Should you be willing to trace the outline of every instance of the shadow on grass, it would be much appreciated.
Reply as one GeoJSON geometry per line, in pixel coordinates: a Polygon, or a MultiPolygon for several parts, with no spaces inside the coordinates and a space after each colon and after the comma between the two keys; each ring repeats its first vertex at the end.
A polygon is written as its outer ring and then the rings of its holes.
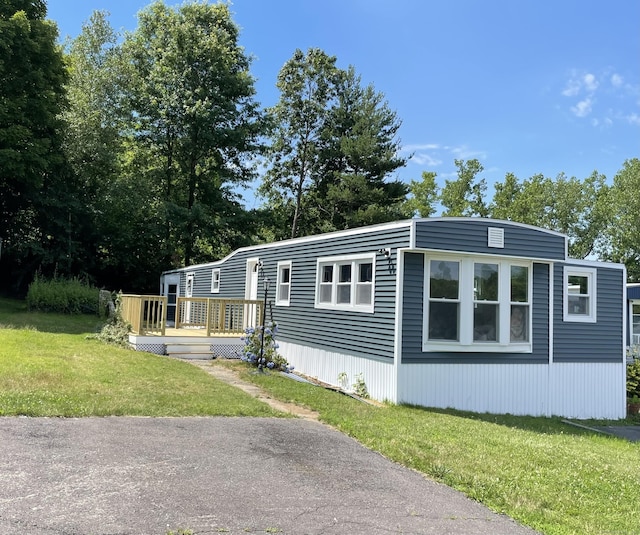
{"type": "MultiPolygon", "coordinates": [[[[544,434],[557,434],[581,436],[609,436],[604,434],[571,424],[562,420],[569,420],[558,417],[543,417],[507,415],[483,413],[476,413],[451,409],[428,408],[416,406],[409,406],[413,409],[433,413],[444,414],[456,417],[485,422],[512,428],[544,434]]],[[[629,420],[601,421],[595,422],[579,420],[575,420],[575,423],[585,426],[600,425],[638,425],[638,421],[629,420]]]]}
{"type": "Polygon", "coordinates": [[[25,301],[4,298],[0,298],[0,329],[18,329],[35,330],[42,332],[73,334],[95,333],[99,331],[103,323],[97,315],[66,315],[53,313],[29,311],[25,301]]]}

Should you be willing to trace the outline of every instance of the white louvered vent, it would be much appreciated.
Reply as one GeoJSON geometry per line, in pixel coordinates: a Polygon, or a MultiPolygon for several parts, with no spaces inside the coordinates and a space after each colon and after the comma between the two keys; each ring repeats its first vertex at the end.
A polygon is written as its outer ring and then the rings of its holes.
{"type": "Polygon", "coordinates": [[[500,248],[504,248],[504,229],[492,227],[488,227],[488,247],[500,248]]]}

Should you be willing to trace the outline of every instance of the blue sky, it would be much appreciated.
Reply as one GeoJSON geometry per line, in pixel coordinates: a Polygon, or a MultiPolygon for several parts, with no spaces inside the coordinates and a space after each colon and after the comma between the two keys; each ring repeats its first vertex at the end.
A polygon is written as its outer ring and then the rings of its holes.
{"type": "MultiPolygon", "coordinates": [[[[241,28],[240,43],[253,58],[252,73],[257,79],[257,99],[265,106],[274,105],[279,96],[275,83],[278,72],[297,48],[318,47],[337,58],[339,67],[353,65],[365,83],[372,83],[402,120],[399,136],[406,155],[414,154],[407,167],[397,173],[402,180],[419,179],[422,171],[436,171],[439,184],[455,176],[454,160],[477,158],[486,169],[482,174],[489,184],[502,180],[508,171],[523,180],[539,173],[554,179],[560,172],[583,179],[596,170],[611,180],[627,159],[640,157],[640,3],[636,0],[364,0],[236,0],[231,4],[234,20],[241,28]]],[[[48,17],[58,24],[61,38],[76,36],[94,9],[110,11],[110,24],[117,30],[135,30],[137,12],[151,3],[146,0],[48,0],[48,17]]],[[[170,7],[182,3],[164,0],[170,7]]]]}

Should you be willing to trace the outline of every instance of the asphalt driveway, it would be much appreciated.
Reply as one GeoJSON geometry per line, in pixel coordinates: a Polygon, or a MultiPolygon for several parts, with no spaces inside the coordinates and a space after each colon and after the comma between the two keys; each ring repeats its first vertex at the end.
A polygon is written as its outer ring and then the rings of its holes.
{"type": "Polygon", "coordinates": [[[535,533],[469,499],[459,493],[389,461],[338,432],[316,422],[298,419],[218,418],[144,418],[114,417],[77,419],[33,418],[0,418],[0,533],[8,535],[163,535],[188,529],[195,535],[220,533],[347,534],[530,534],[535,533]]]}

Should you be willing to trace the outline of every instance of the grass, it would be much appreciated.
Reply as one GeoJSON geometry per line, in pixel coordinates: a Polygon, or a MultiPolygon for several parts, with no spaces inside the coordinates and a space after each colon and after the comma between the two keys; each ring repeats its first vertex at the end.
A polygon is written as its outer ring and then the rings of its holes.
{"type": "Polygon", "coordinates": [[[338,393],[290,380],[276,374],[255,375],[244,371],[244,378],[258,384],[276,398],[297,403],[318,411],[322,420],[396,462],[414,469],[463,492],[470,497],[545,534],[634,534],[640,532],[640,444],[598,434],[567,425],[557,418],[543,418],[485,415],[448,410],[437,410],[406,406],[388,405],[377,407],[338,393]]]}
{"type": "Polygon", "coordinates": [[[69,417],[125,415],[166,416],[284,416],[247,394],[215,379],[193,365],[172,359],[110,346],[88,338],[99,323],[97,317],[85,316],[65,316],[43,313],[29,313],[21,302],[2,299],[0,303],[0,416],[58,416],[69,417]]]}
{"type": "MultiPolygon", "coordinates": [[[[215,366],[232,366],[275,398],[305,406],[318,412],[322,420],[390,459],[455,488],[495,510],[548,535],[589,534],[632,534],[640,531],[640,445],[597,434],[564,424],[560,419],[487,415],[395,405],[374,406],[332,391],[290,380],[278,374],[254,374],[240,362],[215,362],[215,366]]],[[[163,357],[106,346],[87,337],[98,325],[95,317],[29,313],[21,302],[0,299],[0,415],[59,416],[131,415],[162,416],[222,415],[227,416],[282,416],[250,396],[215,379],[193,365],[163,357]]]]}

